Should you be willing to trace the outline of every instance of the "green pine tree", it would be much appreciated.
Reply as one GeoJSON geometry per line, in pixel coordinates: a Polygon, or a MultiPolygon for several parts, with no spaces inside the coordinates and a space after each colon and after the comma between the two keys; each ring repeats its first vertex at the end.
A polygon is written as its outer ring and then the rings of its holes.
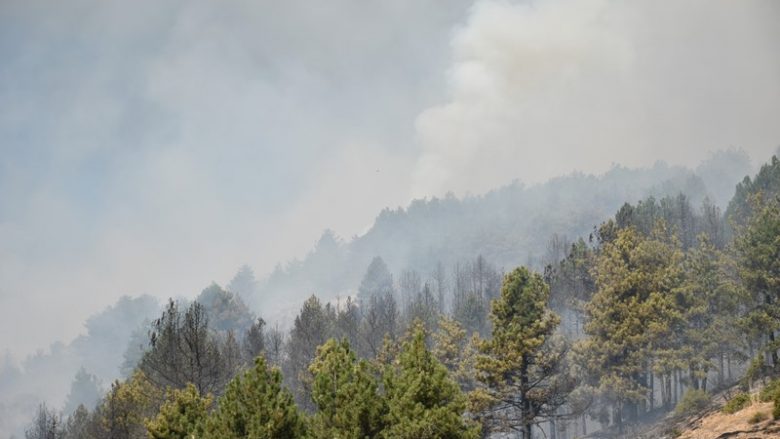
{"type": "Polygon", "coordinates": [[[113,439],[133,439],[145,437],[146,431],[144,420],[157,413],[163,396],[162,391],[151,382],[142,371],[136,370],[131,377],[124,381],[115,381],[101,403],[96,410],[96,414],[100,419],[98,426],[100,430],[94,436],[103,437],[109,437],[113,439]]]}
{"type": "Polygon", "coordinates": [[[190,383],[184,390],[171,389],[157,416],[146,422],[148,434],[151,439],[193,439],[203,437],[205,423],[212,400],[210,396],[202,397],[194,385],[190,383]]]}
{"type": "Polygon", "coordinates": [[[726,256],[714,247],[707,235],[702,234],[699,238],[699,246],[686,254],[684,285],[677,295],[677,302],[682,307],[685,326],[680,333],[684,361],[688,362],[689,379],[693,388],[707,391],[707,379],[709,370],[715,367],[714,360],[741,347],[740,332],[733,329],[737,327],[740,290],[724,270],[727,265],[726,256]]]}
{"type": "Polygon", "coordinates": [[[314,377],[312,388],[312,398],[318,410],[312,417],[312,433],[315,438],[328,439],[358,439],[379,437],[383,427],[382,419],[385,409],[384,399],[379,396],[376,379],[369,369],[369,364],[364,360],[358,361],[346,340],[339,342],[332,338],[320,347],[310,369],[314,377]]]}
{"type": "Polygon", "coordinates": [[[466,344],[467,340],[467,336],[466,331],[460,323],[448,316],[442,315],[438,321],[437,330],[433,335],[433,353],[439,361],[447,367],[450,372],[456,371],[461,361],[461,355],[466,344]]]}
{"type": "Polygon", "coordinates": [[[583,356],[584,365],[592,378],[591,384],[596,394],[613,407],[613,421],[622,430],[625,414],[633,420],[637,418],[640,406],[648,400],[649,393],[648,382],[651,370],[666,377],[680,366],[680,335],[684,326],[683,312],[677,299],[683,280],[683,254],[673,238],[669,238],[666,230],[661,223],[650,238],[643,237],[632,227],[617,230],[614,239],[604,245],[598,257],[594,271],[597,290],[587,307],[588,321],[585,327],[586,338],[578,347],[583,356]]]}
{"type": "Polygon", "coordinates": [[[780,346],[780,341],[775,339],[775,333],[780,327],[780,207],[777,200],[762,201],[760,192],[754,201],[753,214],[737,238],[735,244],[739,260],[739,273],[744,285],[753,297],[753,301],[749,307],[752,311],[747,315],[748,327],[753,332],[763,331],[768,341],[764,347],[774,367],[779,367],[777,351],[780,346]]]}
{"type": "Polygon", "coordinates": [[[219,400],[217,409],[207,420],[204,437],[208,439],[292,439],[306,436],[306,427],[304,419],[295,405],[291,394],[283,388],[281,372],[276,368],[269,369],[263,356],[255,358],[255,366],[236,377],[229,383],[225,393],[219,400]]]}
{"type": "Polygon", "coordinates": [[[479,426],[465,418],[466,400],[459,387],[448,375],[446,367],[440,363],[426,347],[424,330],[419,324],[414,330],[411,338],[403,344],[397,363],[386,370],[384,383],[388,407],[386,419],[387,426],[382,436],[387,439],[455,439],[479,437],[479,426]]]}
{"type": "Polygon", "coordinates": [[[565,370],[565,348],[553,340],[553,333],[559,323],[559,318],[548,309],[549,288],[540,275],[521,267],[508,274],[505,278],[500,297],[493,301],[490,317],[493,325],[492,338],[480,343],[476,366],[478,379],[482,385],[472,395],[475,406],[491,413],[486,420],[491,430],[507,432],[519,430],[525,439],[531,439],[533,425],[550,416],[565,402],[565,397],[574,385],[565,370]]]}

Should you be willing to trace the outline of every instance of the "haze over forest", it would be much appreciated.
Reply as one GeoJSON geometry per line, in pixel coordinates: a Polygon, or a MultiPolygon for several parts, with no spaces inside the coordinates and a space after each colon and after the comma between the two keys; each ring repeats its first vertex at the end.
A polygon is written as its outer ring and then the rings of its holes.
{"type": "MultiPolygon", "coordinates": [[[[41,401],[69,416],[79,403],[95,405],[116,379],[128,379],[144,356],[150,327],[172,297],[182,310],[195,301],[204,305],[217,331],[244,333],[261,317],[267,331],[289,344],[303,305],[313,295],[336,308],[359,298],[371,271],[386,273],[403,318],[412,315],[417,293],[438,287],[438,310],[485,337],[491,333],[485,306],[481,323],[457,319],[461,272],[489,283],[483,298],[496,299],[503,276],[521,265],[541,274],[556,267],[580,238],[599,252],[605,221],[621,221],[624,205],[656,205],[667,214],[682,204],[693,213],[663,218],[696,218],[698,228],[714,207],[725,248],[740,235],[726,217],[749,198],[735,188],[747,177],[753,178],[780,148],[780,4],[771,0],[674,2],[449,0],[400,0],[371,4],[355,0],[324,2],[179,1],[7,0],[0,4],[0,325],[0,437],[22,436],[41,401]],[[79,376],[94,389],[74,397],[73,383],[79,376]]],[[[290,344],[276,360],[302,411],[314,409],[291,376],[290,344]]],[[[563,330],[574,330],[580,310],[562,305],[563,330]]],[[[353,346],[359,357],[369,357],[374,345],[353,346]]],[[[680,236],[683,251],[694,247],[695,235],[680,236]]]]}

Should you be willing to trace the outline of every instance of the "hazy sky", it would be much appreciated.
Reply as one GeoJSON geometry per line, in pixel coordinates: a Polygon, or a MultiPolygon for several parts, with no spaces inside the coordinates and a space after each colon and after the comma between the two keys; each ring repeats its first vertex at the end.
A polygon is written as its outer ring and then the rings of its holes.
{"type": "Polygon", "coordinates": [[[748,150],[756,161],[764,160],[780,143],[780,1],[569,1],[429,0],[237,1],[3,0],[0,5],[0,347],[20,354],[78,334],[84,318],[126,294],[194,295],[211,281],[226,282],[241,264],[250,263],[261,276],[278,261],[305,254],[325,227],[348,238],[365,230],[382,207],[404,205],[413,197],[456,191],[478,193],[518,178],[531,184],[575,169],[600,173],[616,162],[636,166],[660,160],[694,165],[711,151],[735,146],[748,150]]]}

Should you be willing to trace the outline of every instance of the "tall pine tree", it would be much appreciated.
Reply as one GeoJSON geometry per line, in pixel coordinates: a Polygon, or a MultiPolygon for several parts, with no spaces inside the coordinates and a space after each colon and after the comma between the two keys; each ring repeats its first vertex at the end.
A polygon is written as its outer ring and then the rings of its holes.
{"type": "Polygon", "coordinates": [[[771,359],[773,367],[778,368],[778,350],[780,343],[774,335],[780,328],[780,206],[777,200],[762,201],[760,194],[754,201],[753,214],[750,218],[746,227],[742,230],[735,242],[739,260],[739,274],[745,286],[752,295],[751,311],[747,317],[750,324],[749,328],[763,331],[768,341],[763,348],[771,359]]]}
{"type": "Polygon", "coordinates": [[[466,400],[459,387],[448,375],[447,369],[426,349],[424,329],[419,325],[413,331],[411,338],[403,344],[397,363],[386,370],[384,382],[388,405],[387,424],[382,437],[389,439],[462,439],[479,437],[479,427],[465,418],[466,400]]]}
{"type": "Polygon", "coordinates": [[[182,390],[171,389],[157,416],[150,420],[146,424],[150,439],[191,439],[203,437],[205,423],[212,400],[210,396],[202,397],[194,385],[190,384],[182,390]]]}
{"type": "Polygon", "coordinates": [[[525,439],[531,439],[532,427],[544,419],[550,419],[564,402],[567,394],[571,391],[573,384],[565,369],[566,348],[552,339],[560,318],[548,309],[549,288],[540,275],[519,267],[505,277],[500,296],[493,303],[490,317],[493,325],[492,337],[480,343],[476,366],[478,379],[482,385],[472,395],[485,415],[485,420],[491,430],[505,432],[520,431],[525,439]]]}
{"type": "Polygon", "coordinates": [[[283,388],[281,372],[277,368],[269,369],[263,356],[255,358],[255,366],[229,382],[225,394],[219,399],[218,408],[207,421],[204,438],[211,439],[292,439],[304,437],[306,433],[306,427],[303,416],[299,413],[291,394],[283,388]]]}
{"type": "Polygon", "coordinates": [[[310,369],[314,377],[312,388],[312,398],[318,410],[312,417],[312,433],[315,438],[324,439],[362,439],[379,437],[383,427],[383,416],[386,410],[384,399],[379,396],[377,380],[365,360],[358,361],[346,340],[339,342],[332,338],[318,349],[317,356],[312,363],[310,369]]]}

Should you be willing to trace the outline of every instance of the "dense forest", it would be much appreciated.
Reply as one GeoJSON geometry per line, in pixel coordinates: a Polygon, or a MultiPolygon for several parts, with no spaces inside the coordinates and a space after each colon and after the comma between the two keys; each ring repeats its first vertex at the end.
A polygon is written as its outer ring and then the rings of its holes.
{"type": "Polygon", "coordinates": [[[310,253],[301,259],[281,264],[266,278],[256,281],[247,268],[238,273],[230,289],[238,293],[255,309],[279,311],[284,320],[290,320],[301,302],[312,292],[330,301],[341,295],[355,295],[364,271],[374,257],[381,256],[393,274],[410,269],[426,274],[434,272],[441,263],[447,268],[480,255],[498,267],[528,266],[540,270],[550,261],[545,260],[548,241],[552,235],[574,238],[589,234],[594,226],[607,219],[626,201],[634,202],[652,196],[658,199],[684,193],[696,207],[706,198],[724,209],[734,193],[734,185],[752,172],[749,158],[743,150],[726,150],[717,152],[692,169],[657,162],[653,167],[635,169],[618,166],[599,176],[577,173],[552,179],[542,184],[527,186],[517,182],[484,194],[458,198],[453,195],[437,198],[414,200],[407,208],[384,209],[365,233],[345,241],[330,230],[325,231],[310,253]]]}
{"type": "Polygon", "coordinates": [[[776,157],[736,185],[731,199],[721,196],[725,168],[737,173],[747,164],[734,151],[715,156],[694,172],[663,166],[635,171],[618,168],[599,178],[574,174],[530,189],[515,185],[475,198],[416,201],[408,209],[382,212],[371,230],[346,244],[327,232],[310,255],[257,282],[247,266],[224,288],[213,283],[192,301],[173,297],[161,310],[151,297],[127,298],[87,322],[87,335],[35,358],[22,371],[7,360],[0,376],[0,386],[10,392],[14,384],[47,371],[30,368],[68,358],[80,366],[62,408],[42,404],[27,422],[25,438],[411,438],[545,437],[564,439],[595,433],[628,434],[644,422],[675,410],[684,413],[715,390],[741,383],[745,387],[777,372],[780,322],[780,161],[776,157]],[[263,310],[290,288],[300,288],[292,298],[309,293],[289,325],[265,323],[263,310]],[[121,370],[121,378],[109,381],[112,364],[121,370]]]}

